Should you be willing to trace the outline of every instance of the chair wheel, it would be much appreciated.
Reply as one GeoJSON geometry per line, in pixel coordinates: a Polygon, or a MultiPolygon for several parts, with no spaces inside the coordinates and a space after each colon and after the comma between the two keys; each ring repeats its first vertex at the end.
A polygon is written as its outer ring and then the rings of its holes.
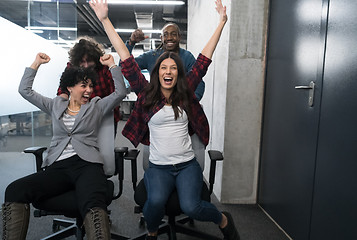
{"type": "Polygon", "coordinates": [[[52,225],[52,232],[54,233],[59,231],[60,230],[60,226],[54,223],[52,225]]]}

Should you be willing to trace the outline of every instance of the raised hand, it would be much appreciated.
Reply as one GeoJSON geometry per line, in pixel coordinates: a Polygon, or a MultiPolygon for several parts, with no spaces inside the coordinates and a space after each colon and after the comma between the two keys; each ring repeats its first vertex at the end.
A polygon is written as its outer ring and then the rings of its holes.
{"type": "Polygon", "coordinates": [[[50,61],[50,57],[46,54],[44,53],[38,53],[36,56],[35,62],[36,61],[41,64],[44,64],[49,62],[50,61]]]}
{"type": "Polygon", "coordinates": [[[216,0],[215,2],[217,11],[220,15],[220,19],[217,27],[215,31],[203,49],[201,53],[208,58],[210,58],[211,59],[219,40],[223,29],[227,21],[226,6],[223,6],[222,4],[222,0],[216,0]]]}
{"type": "Polygon", "coordinates": [[[110,67],[114,65],[115,65],[114,59],[112,55],[110,54],[107,54],[103,55],[101,58],[100,56],[100,61],[102,65],[106,65],[106,66],[110,67]]]}
{"type": "Polygon", "coordinates": [[[136,42],[137,43],[140,42],[148,38],[149,38],[149,36],[145,36],[142,30],[141,29],[137,29],[133,31],[130,37],[130,42],[129,40],[130,45],[134,46],[136,42]]]}
{"type": "Polygon", "coordinates": [[[116,51],[119,55],[122,61],[130,57],[130,53],[122,40],[115,30],[113,25],[108,17],[108,5],[106,0],[91,0],[90,3],[91,8],[95,11],[96,15],[103,25],[105,31],[109,39],[116,51]]]}
{"type": "Polygon", "coordinates": [[[216,9],[217,11],[220,15],[220,19],[222,22],[226,22],[227,21],[226,6],[223,6],[222,1],[223,0],[216,0],[215,3],[216,5],[216,9]]]}
{"type": "Polygon", "coordinates": [[[41,64],[45,64],[49,62],[50,61],[50,57],[46,54],[41,52],[37,54],[35,59],[33,63],[32,63],[30,67],[36,70],[38,70],[38,69],[41,64]]]}
{"type": "Polygon", "coordinates": [[[108,18],[108,9],[107,0],[91,0],[89,3],[91,7],[94,11],[100,21],[102,21],[108,18]]]}

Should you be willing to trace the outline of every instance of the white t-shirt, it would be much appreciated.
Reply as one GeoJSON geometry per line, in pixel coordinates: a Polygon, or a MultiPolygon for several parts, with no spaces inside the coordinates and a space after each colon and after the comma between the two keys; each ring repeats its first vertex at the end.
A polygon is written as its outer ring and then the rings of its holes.
{"type": "Polygon", "coordinates": [[[175,120],[174,112],[172,106],[165,106],[161,109],[152,117],[148,123],[150,134],[150,152],[149,161],[158,165],[168,165],[181,163],[189,161],[194,158],[194,152],[192,148],[192,145],[188,130],[188,118],[186,112],[182,110],[182,114],[175,120]]]}

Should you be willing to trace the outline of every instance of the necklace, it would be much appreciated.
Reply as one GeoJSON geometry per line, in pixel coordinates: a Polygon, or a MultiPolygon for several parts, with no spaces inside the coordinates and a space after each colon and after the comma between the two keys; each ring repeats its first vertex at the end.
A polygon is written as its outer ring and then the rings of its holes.
{"type": "Polygon", "coordinates": [[[76,111],[72,110],[68,107],[67,108],[68,110],[73,113],[77,113],[81,110],[80,109],[76,111]]]}

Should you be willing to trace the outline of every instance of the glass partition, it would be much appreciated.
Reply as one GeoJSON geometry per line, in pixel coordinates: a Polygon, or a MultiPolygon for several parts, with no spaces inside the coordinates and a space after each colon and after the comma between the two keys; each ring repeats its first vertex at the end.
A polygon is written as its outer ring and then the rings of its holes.
{"type": "Polygon", "coordinates": [[[0,6],[0,27],[4,33],[0,38],[0,44],[4,46],[3,55],[8,57],[2,59],[0,66],[3,74],[0,82],[3,87],[0,90],[0,152],[20,152],[25,148],[33,146],[48,146],[52,137],[52,129],[50,116],[39,110],[21,97],[18,93],[18,88],[20,80],[25,68],[30,65],[38,52],[46,52],[51,58],[51,62],[43,66],[39,70],[34,83],[34,89],[38,92],[48,97],[54,97],[57,91],[60,75],[65,67],[68,60],[68,49],[72,47],[77,37],[77,11],[75,2],[72,0],[50,0],[44,1],[28,0],[1,0],[0,6]]]}
{"type": "Polygon", "coordinates": [[[38,35],[61,46],[65,48],[70,48],[73,44],[77,37],[77,13],[75,4],[73,0],[58,0],[56,1],[47,2],[35,1],[28,1],[28,13],[27,11],[28,19],[27,25],[25,28],[32,31],[38,35]]]}
{"type": "Polygon", "coordinates": [[[38,35],[43,38],[61,46],[66,49],[68,49],[72,46],[77,37],[77,12],[76,5],[74,0],[1,0],[0,5],[0,16],[38,35]]]}
{"type": "Polygon", "coordinates": [[[24,149],[28,147],[35,146],[44,146],[48,147],[52,136],[52,132],[51,117],[47,114],[41,111],[36,111],[32,112],[28,112],[10,115],[0,116],[0,152],[20,152],[24,149]]]}

